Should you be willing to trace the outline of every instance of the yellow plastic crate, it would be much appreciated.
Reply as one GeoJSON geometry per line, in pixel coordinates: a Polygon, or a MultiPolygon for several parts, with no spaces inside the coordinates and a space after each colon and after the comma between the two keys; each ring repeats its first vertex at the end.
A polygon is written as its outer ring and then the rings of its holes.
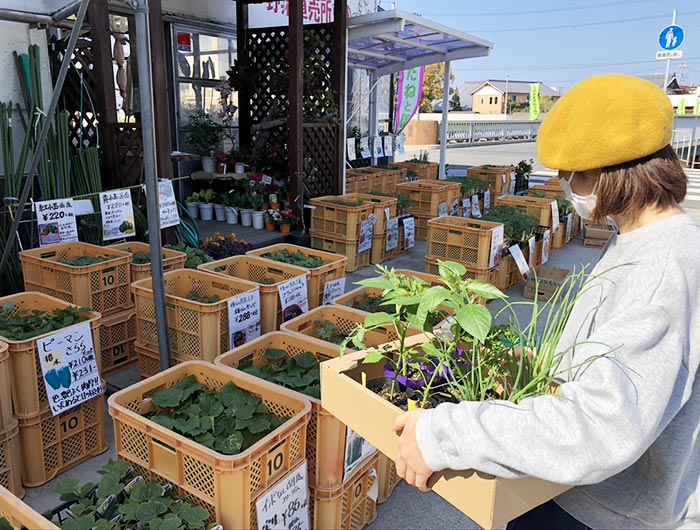
{"type": "Polygon", "coordinates": [[[20,500],[20,498],[0,485],[0,516],[6,520],[14,530],[59,530],[56,526],[26,504],[20,500]]]}
{"type": "Polygon", "coordinates": [[[499,227],[500,223],[455,217],[445,217],[428,220],[428,243],[427,258],[438,259],[445,261],[455,261],[481,269],[489,269],[493,229],[499,227]]]}
{"type": "Polygon", "coordinates": [[[102,319],[100,332],[101,368],[100,373],[104,377],[136,363],[137,357],[134,344],[136,339],[136,309],[131,309],[102,319]]]}
{"type": "MultiPolygon", "coordinates": [[[[163,257],[163,271],[166,272],[183,268],[188,257],[185,253],[169,249],[163,248],[161,250],[163,257]]],[[[116,244],[110,245],[111,248],[134,254],[141,252],[150,253],[150,245],[140,242],[125,242],[116,244]]],[[[131,280],[132,282],[144,279],[151,276],[151,264],[138,264],[131,262],[131,280]]]]}

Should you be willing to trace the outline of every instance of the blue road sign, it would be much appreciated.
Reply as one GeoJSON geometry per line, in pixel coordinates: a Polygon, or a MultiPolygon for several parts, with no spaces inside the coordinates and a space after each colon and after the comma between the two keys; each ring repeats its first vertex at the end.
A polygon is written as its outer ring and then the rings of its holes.
{"type": "Polygon", "coordinates": [[[684,31],[679,25],[671,25],[664,28],[659,35],[659,44],[662,49],[667,50],[675,50],[681,46],[684,40],[684,31]]]}

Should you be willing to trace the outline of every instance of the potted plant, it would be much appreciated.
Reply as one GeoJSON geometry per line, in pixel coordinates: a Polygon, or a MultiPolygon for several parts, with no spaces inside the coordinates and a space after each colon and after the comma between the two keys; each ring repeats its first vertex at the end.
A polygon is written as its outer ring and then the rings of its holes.
{"type": "Polygon", "coordinates": [[[218,151],[215,153],[216,171],[217,174],[226,174],[229,169],[229,158],[228,154],[222,151],[218,151]]]}
{"type": "Polygon", "coordinates": [[[214,209],[216,221],[221,222],[226,222],[226,213],[222,195],[216,195],[212,202],[213,202],[214,209]]]}
{"type": "Polygon", "coordinates": [[[265,225],[263,208],[265,197],[265,187],[261,184],[255,184],[252,188],[247,197],[251,207],[253,209],[252,214],[252,223],[254,228],[259,229],[263,229],[265,225]]]}
{"type": "Polygon", "coordinates": [[[216,168],[215,162],[212,154],[220,145],[224,138],[225,132],[222,126],[215,121],[212,116],[203,111],[198,111],[190,115],[184,128],[186,140],[202,158],[203,171],[213,173],[216,168]]]}
{"type": "Polygon", "coordinates": [[[233,225],[238,224],[239,216],[238,207],[238,193],[231,191],[227,193],[220,196],[221,201],[224,208],[226,220],[227,223],[233,225]]]}
{"type": "Polygon", "coordinates": [[[268,231],[276,231],[276,223],[281,220],[280,212],[273,209],[269,209],[264,212],[264,218],[265,226],[268,231]]]}
{"type": "Polygon", "coordinates": [[[186,198],[186,205],[188,213],[192,219],[197,219],[199,216],[199,207],[200,199],[199,194],[195,192],[195,193],[186,198]]]}
{"type": "Polygon", "coordinates": [[[290,233],[292,229],[296,228],[298,221],[298,217],[291,208],[286,210],[282,210],[279,212],[280,216],[279,222],[280,226],[280,231],[283,233],[290,233]]]}
{"type": "Polygon", "coordinates": [[[215,190],[211,189],[207,189],[200,192],[199,195],[200,201],[199,206],[201,219],[204,221],[211,221],[213,218],[213,211],[214,207],[213,202],[216,196],[215,190]]]}

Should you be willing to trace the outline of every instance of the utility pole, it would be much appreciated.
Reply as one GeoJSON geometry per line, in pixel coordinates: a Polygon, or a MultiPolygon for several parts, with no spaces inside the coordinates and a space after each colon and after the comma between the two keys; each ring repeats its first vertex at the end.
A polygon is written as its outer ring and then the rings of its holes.
{"type": "Polygon", "coordinates": [[[509,72],[507,72],[506,79],[505,100],[505,107],[506,121],[508,118],[508,105],[509,85],[509,72]]]}
{"type": "MultiPolygon", "coordinates": [[[[663,88],[665,93],[668,93],[668,89],[669,77],[670,73],[671,59],[666,60],[666,68],[664,80],[664,86],[663,88]]],[[[672,25],[676,26],[677,13],[677,9],[673,9],[672,25]]]]}

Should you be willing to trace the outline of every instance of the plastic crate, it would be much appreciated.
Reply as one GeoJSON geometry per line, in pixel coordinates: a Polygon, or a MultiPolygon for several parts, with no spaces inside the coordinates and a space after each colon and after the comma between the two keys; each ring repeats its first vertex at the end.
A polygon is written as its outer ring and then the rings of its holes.
{"type": "MultiPolygon", "coordinates": [[[[200,270],[231,278],[244,279],[249,283],[253,283],[260,292],[261,328],[262,334],[278,330],[284,319],[278,288],[279,285],[295,278],[305,276],[307,281],[307,292],[310,278],[310,270],[304,268],[248,255],[244,256],[236,256],[198,266],[200,270]],[[265,279],[275,280],[273,284],[265,284],[259,283],[265,279]]],[[[217,355],[226,351],[230,348],[225,347],[217,355]]]]}
{"type": "Polygon", "coordinates": [[[432,219],[437,217],[433,215],[414,215],[415,223],[415,241],[427,241],[428,237],[428,222],[432,219]]]}
{"type": "MultiPolygon", "coordinates": [[[[341,334],[351,334],[357,326],[363,324],[368,314],[367,312],[348,307],[335,307],[330,305],[318,308],[287,322],[281,326],[281,331],[287,332],[307,338],[314,337],[314,322],[318,320],[332,322],[341,334]]],[[[365,346],[370,347],[382,345],[400,339],[399,335],[393,325],[389,325],[366,333],[365,337],[365,346]]],[[[420,334],[420,330],[410,330],[409,335],[420,334]]]]}
{"type": "Polygon", "coordinates": [[[394,271],[398,274],[402,274],[408,277],[418,278],[431,286],[437,286],[435,285],[445,286],[445,282],[441,278],[439,275],[423,273],[406,269],[397,269],[394,271]]]}
{"type": "Polygon", "coordinates": [[[46,248],[40,248],[24,251],[19,254],[23,271],[25,290],[38,292],[52,296],[80,306],[89,308],[99,312],[104,316],[130,308],[133,304],[130,288],[131,281],[130,268],[132,261],[132,255],[126,252],[84,243],[67,243],[46,248]],[[75,267],[59,261],[81,256],[85,254],[92,257],[103,256],[111,256],[111,260],[82,267],[75,267]]]}
{"type": "MultiPolygon", "coordinates": [[[[502,292],[515,286],[524,281],[521,273],[512,255],[508,254],[507,256],[504,256],[499,265],[498,270],[498,279],[496,285],[502,292]]],[[[521,250],[527,262],[529,258],[529,248],[527,246],[521,250]]]]}
{"type": "Polygon", "coordinates": [[[553,250],[561,250],[566,246],[567,242],[566,238],[567,228],[567,222],[562,222],[552,236],[551,239],[550,248],[553,250]]]}
{"type": "MultiPolygon", "coordinates": [[[[228,307],[228,300],[237,295],[257,290],[257,285],[238,278],[225,277],[207,272],[188,269],[169,271],[164,276],[170,351],[182,359],[200,359],[210,361],[230,347],[228,307]],[[210,305],[187,299],[188,293],[194,292],[201,296],[218,296],[221,300],[210,305]]],[[[151,277],[134,283],[132,288],[136,305],[136,319],[137,339],[146,346],[158,352],[158,341],[155,306],[151,277]]]]}
{"type": "Polygon", "coordinates": [[[312,207],[311,224],[310,230],[311,234],[341,238],[347,240],[359,240],[362,223],[368,220],[374,209],[374,205],[365,203],[358,206],[350,206],[349,204],[358,200],[357,194],[349,194],[342,196],[327,196],[309,200],[312,207]],[[343,204],[346,200],[348,204],[343,204]]]}
{"type": "Polygon", "coordinates": [[[348,257],[347,258],[346,272],[352,272],[370,265],[371,255],[371,250],[358,255],[359,240],[348,240],[315,234],[311,232],[311,244],[312,248],[348,257]]]}
{"type": "MultiPolygon", "coordinates": [[[[498,277],[498,267],[491,269],[477,269],[467,264],[463,264],[467,271],[464,279],[474,279],[490,283],[493,285],[497,285],[498,277]]],[[[430,258],[426,258],[426,264],[425,273],[432,275],[439,275],[439,267],[437,259],[430,258]]],[[[447,260],[439,260],[443,262],[447,260]]]]}
{"type": "MultiPolygon", "coordinates": [[[[15,341],[0,337],[8,346],[12,376],[12,380],[16,383],[11,385],[12,395],[12,403],[14,415],[19,418],[34,417],[49,405],[40,361],[37,351],[37,340],[50,334],[54,331],[23,341],[15,341]]],[[[0,298],[0,306],[11,303],[16,305],[17,311],[32,310],[52,311],[58,309],[64,309],[75,306],[62,300],[39,293],[21,293],[0,298]]],[[[100,333],[101,317],[99,313],[87,310],[86,315],[91,328],[97,366],[101,366],[100,342],[100,333]]]]}
{"type": "Polygon", "coordinates": [[[370,191],[370,177],[361,169],[348,169],[346,177],[346,193],[366,193],[370,191]]]}
{"type": "Polygon", "coordinates": [[[391,219],[397,217],[397,198],[369,194],[354,194],[345,196],[365,201],[367,203],[371,203],[373,207],[372,212],[376,219],[374,226],[374,235],[386,235],[387,223],[386,210],[389,210],[391,219]]]}
{"type": "Polygon", "coordinates": [[[102,319],[100,331],[101,368],[100,372],[103,377],[118,371],[137,362],[137,357],[134,345],[136,338],[136,309],[131,309],[102,319]]]}
{"type": "Polygon", "coordinates": [[[16,424],[13,414],[11,384],[12,380],[10,355],[8,346],[5,342],[0,342],[0,432],[9,429],[16,424]]]}
{"type": "Polygon", "coordinates": [[[496,197],[509,194],[511,187],[511,183],[514,177],[513,166],[495,166],[487,165],[470,168],[467,173],[468,177],[478,178],[489,182],[492,192],[496,197]]]}
{"type": "Polygon", "coordinates": [[[310,488],[310,516],[314,530],[360,530],[376,519],[376,500],[371,497],[371,490],[377,478],[377,461],[379,457],[375,454],[359,467],[344,484],[335,489],[310,488]]]}
{"type": "Polygon", "coordinates": [[[385,502],[389,499],[395,488],[401,480],[397,472],[395,464],[391,459],[379,452],[378,469],[377,467],[378,482],[378,494],[377,503],[381,504],[385,502]]]}
{"type": "Polygon", "coordinates": [[[511,196],[503,196],[495,199],[495,205],[518,206],[524,208],[526,214],[538,220],[540,225],[552,228],[552,202],[556,202],[552,199],[531,197],[511,196]]]}
{"type": "MultiPolygon", "coordinates": [[[[188,257],[185,253],[169,249],[162,248],[163,262],[163,272],[167,272],[183,268],[188,257]]],[[[110,245],[111,248],[134,254],[140,252],[150,253],[150,245],[142,242],[126,242],[110,245]]],[[[151,264],[138,264],[131,262],[131,282],[142,280],[151,276],[151,264]]]]}
{"type": "Polygon", "coordinates": [[[19,419],[19,429],[22,447],[22,481],[26,487],[35,487],[43,485],[65,471],[95,456],[105,452],[108,448],[105,433],[105,421],[104,396],[99,396],[57,416],[53,416],[51,410],[47,409],[34,417],[19,419]]]}
{"type": "Polygon", "coordinates": [[[20,498],[4,487],[0,486],[0,516],[7,521],[13,530],[59,530],[58,527],[20,500],[20,498]]]}
{"type": "Polygon", "coordinates": [[[449,212],[450,203],[451,191],[454,187],[443,181],[437,181],[424,180],[399,184],[396,188],[397,193],[409,195],[410,201],[410,209],[412,214],[433,217],[437,217],[440,212],[440,205],[444,203],[446,208],[449,212]]]}
{"type": "Polygon", "coordinates": [[[370,178],[369,181],[369,193],[375,192],[388,193],[395,193],[396,186],[399,184],[407,181],[407,169],[364,168],[367,169],[374,169],[381,172],[375,175],[374,179],[370,178]]]}
{"type": "Polygon", "coordinates": [[[327,264],[317,268],[309,268],[310,275],[308,279],[309,303],[310,309],[323,305],[323,301],[326,282],[340,279],[345,277],[345,272],[348,259],[346,256],[289,244],[278,244],[247,252],[247,255],[256,256],[265,259],[269,259],[265,255],[275,252],[286,250],[290,252],[301,252],[308,256],[320,258],[328,262],[327,264]]]}
{"type": "Polygon", "coordinates": [[[440,259],[444,261],[455,261],[481,269],[488,269],[490,260],[493,229],[503,225],[499,223],[454,217],[431,219],[428,223],[428,244],[427,257],[434,259],[440,259]]]}
{"type": "MultiPolygon", "coordinates": [[[[136,340],[134,346],[138,361],[139,367],[139,375],[142,380],[156,375],[161,372],[160,359],[159,352],[152,350],[136,340]]],[[[171,366],[175,366],[184,361],[171,354],[171,366]]]]}
{"type": "Polygon", "coordinates": [[[358,287],[337,298],[332,305],[355,309],[354,304],[357,299],[366,296],[381,297],[383,292],[382,289],[370,287],[358,287]]]}
{"type": "MultiPolygon", "coordinates": [[[[347,431],[345,426],[322,408],[320,400],[289,390],[301,398],[309,400],[311,404],[311,414],[307,428],[306,443],[306,456],[308,464],[309,485],[319,487],[334,488],[342,484],[344,468],[347,431]]],[[[311,338],[283,332],[273,332],[225,354],[216,359],[215,364],[236,368],[243,362],[251,360],[256,367],[263,366],[265,351],[269,348],[279,349],[287,352],[289,358],[311,351],[320,361],[338,357],[340,353],[339,346],[311,338]]]]}
{"type": "Polygon", "coordinates": [[[424,163],[401,162],[392,164],[390,167],[394,169],[404,169],[408,172],[412,172],[416,174],[419,179],[432,180],[438,179],[439,171],[439,164],[435,163],[424,163]]]}
{"type": "Polygon", "coordinates": [[[404,252],[401,234],[402,234],[402,226],[399,229],[399,239],[397,247],[389,251],[386,248],[386,234],[377,235],[373,237],[373,243],[370,258],[370,263],[374,265],[383,263],[386,261],[396,258],[404,252]]]}
{"type": "Polygon", "coordinates": [[[20,443],[18,423],[15,419],[8,429],[0,431],[0,486],[8,490],[19,498],[23,498],[25,493],[22,484],[22,448],[20,443]]]}
{"type": "Polygon", "coordinates": [[[528,189],[528,196],[533,196],[542,195],[546,198],[556,199],[557,198],[565,198],[565,193],[559,185],[550,185],[548,182],[547,184],[538,186],[534,186],[528,189]]]}
{"type": "Polygon", "coordinates": [[[296,394],[238,371],[200,361],[190,361],[179,365],[112,395],[109,399],[109,410],[114,420],[117,455],[178,486],[180,492],[207,505],[215,520],[225,528],[256,528],[255,499],[305,460],[306,432],[311,410],[310,401],[300,399],[296,394]],[[150,397],[156,390],[169,387],[188,376],[193,376],[209,390],[219,389],[230,382],[261,398],[270,411],[280,416],[291,417],[283,425],[240,454],[231,456],[220,454],[151,421],[143,416],[153,409],[150,397]]]}

